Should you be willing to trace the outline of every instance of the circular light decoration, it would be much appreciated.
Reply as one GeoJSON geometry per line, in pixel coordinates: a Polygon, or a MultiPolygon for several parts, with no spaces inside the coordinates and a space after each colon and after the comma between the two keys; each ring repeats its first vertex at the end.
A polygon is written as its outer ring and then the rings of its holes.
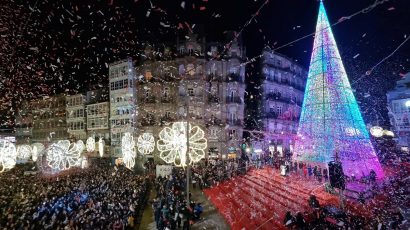
{"type": "Polygon", "coordinates": [[[93,137],[89,137],[86,142],[86,146],[87,152],[93,152],[95,149],[95,138],[93,137]]]}
{"type": "Polygon", "coordinates": [[[17,147],[17,158],[19,159],[26,160],[30,158],[32,154],[32,147],[29,145],[20,145],[18,146],[17,147]]]}
{"type": "Polygon", "coordinates": [[[374,126],[370,128],[370,132],[372,136],[377,137],[381,137],[383,134],[383,128],[378,126],[374,126]]]}
{"type": "Polygon", "coordinates": [[[142,154],[146,154],[144,155],[150,154],[154,151],[155,143],[155,141],[153,135],[150,133],[144,133],[138,137],[137,144],[138,151],[142,154]]]}
{"type": "Polygon", "coordinates": [[[8,169],[12,169],[16,164],[17,153],[16,148],[14,144],[7,140],[0,140],[0,173],[8,169]]]}
{"type": "Polygon", "coordinates": [[[80,140],[75,143],[71,143],[67,140],[61,140],[56,143],[52,144],[47,150],[47,156],[46,161],[47,159],[48,164],[51,168],[59,171],[68,169],[75,166],[81,166],[81,154],[84,149],[84,143],[80,140]]]}
{"type": "Polygon", "coordinates": [[[45,146],[43,144],[39,143],[34,143],[31,145],[32,151],[32,159],[35,163],[40,155],[41,157],[43,150],[44,152],[45,146]]]}
{"type": "Polygon", "coordinates": [[[405,105],[406,107],[410,107],[410,100],[407,100],[405,103],[405,105]]]}
{"type": "Polygon", "coordinates": [[[105,142],[100,136],[98,143],[99,153],[100,157],[103,157],[104,151],[105,142]]]}
{"type": "Polygon", "coordinates": [[[384,134],[385,136],[394,137],[394,133],[393,132],[388,130],[384,130],[384,134]]]}
{"type": "Polygon", "coordinates": [[[122,158],[124,163],[127,168],[131,169],[134,167],[135,163],[136,152],[135,147],[135,142],[132,135],[129,133],[124,133],[124,136],[122,137],[122,141],[121,145],[122,149],[122,153],[123,157],[122,158]]]}
{"type": "Polygon", "coordinates": [[[187,122],[174,122],[171,128],[166,126],[159,134],[159,139],[157,142],[157,147],[160,152],[160,158],[164,160],[167,163],[172,163],[179,167],[184,167],[188,164],[192,164],[199,161],[205,157],[205,150],[207,146],[207,141],[204,137],[205,133],[200,127],[196,126],[191,126],[189,123],[189,150],[187,155],[187,138],[186,134],[187,122]],[[186,158],[188,154],[189,159],[186,158]]]}

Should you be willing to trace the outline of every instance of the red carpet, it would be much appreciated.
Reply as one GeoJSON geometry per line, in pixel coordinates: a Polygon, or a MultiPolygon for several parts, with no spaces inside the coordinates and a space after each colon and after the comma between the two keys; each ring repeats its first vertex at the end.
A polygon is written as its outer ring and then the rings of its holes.
{"type": "Polygon", "coordinates": [[[338,205],[338,198],[323,191],[323,186],[312,179],[307,179],[302,176],[294,175],[287,177],[280,176],[278,172],[268,168],[257,170],[251,170],[247,175],[234,178],[204,191],[211,201],[217,208],[224,217],[233,230],[240,229],[285,229],[282,223],[286,212],[290,211],[294,214],[297,212],[309,211],[308,200],[310,194],[315,194],[321,204],[331,204],[338,205]]]}

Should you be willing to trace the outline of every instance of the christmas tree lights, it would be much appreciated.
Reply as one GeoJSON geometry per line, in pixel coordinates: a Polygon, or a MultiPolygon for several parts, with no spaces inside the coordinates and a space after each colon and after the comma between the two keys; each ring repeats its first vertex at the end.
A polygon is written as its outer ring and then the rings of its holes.
{"type": "Polygon", "coordinates": [[[313,164],[327,165],[337,155],[342,163],[345,175],[354,175],[359,176],[368,175],[371,170],[374,170],[379,178],[384,176],[379,162],[369,138],[369,134],[367,130],[351,87],[338,50],[326,13],[323,2],[320,2],[316,31],[308,76],[303,105],[298,131],[298,139],[296,140],[294,158],[295,160],[309,162],[313,164]]]}

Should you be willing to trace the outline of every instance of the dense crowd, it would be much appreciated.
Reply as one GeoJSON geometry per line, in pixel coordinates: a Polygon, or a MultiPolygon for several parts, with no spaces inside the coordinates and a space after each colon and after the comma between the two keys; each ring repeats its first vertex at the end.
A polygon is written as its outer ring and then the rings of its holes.
{"type": "Polygon", "coordinates": [[[143,207],[148,189],[147,177],[136,175],[131,171],[121,166],[116,168],[105,161],[93,162],[89,169],[74,169],[48,178],[38,175],[24,175],[25,168],[19,166],[0,176],[0,229],[63,229],[67,230],[76,229],[115,229],[133,228],[136,216],[143,207]]]}
{"type": "Polygon", "coordinates": [[[192,193],[188,194],[191,199],[187,200],[186,185],[186,178],[183,170],[179,170],[175,169],[172,174],[167,177],[158,177],[155,181],[155,185],[156,197],[153,201],[152,206],[157,229],[162,230],[188,229],[193,222],[199,220],[203,210],[202,203],[195,203],[192,199],[192,193]]]}

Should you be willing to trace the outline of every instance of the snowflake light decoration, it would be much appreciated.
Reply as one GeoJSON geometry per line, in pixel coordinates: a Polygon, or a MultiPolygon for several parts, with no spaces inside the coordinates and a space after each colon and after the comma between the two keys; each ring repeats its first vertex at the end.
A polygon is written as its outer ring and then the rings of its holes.
{"type": "Polygon", "coordinates": [[[155,141],[153,135],[150,133],[144,133],[138,137],[137,144],[138,151],[143,154],[148,155],[146,154],[151,154],[154,150],[155,145],[155,141]]]}
{"type": "Polygon", "coordinates": [[[47,161],[49,166],[54,169],[59,171],[68,169],[75,166],[80,166],[81,162],[81,154],[85,147],[82,141],[80,140],[75,143],[71,143],[67,140],[61,140],[56,143],[52,144],[47,150],[47,161]]]}
{"type": "Polygon", "coordinates": [[[131,169],[134,167],[135,163],[136,152],[135,147],[135,142],[132,135],[129,133],[124,133],[124,136],[122,137],[122,141],[121,145],[122,149],[122,153],[123,157],[122,158],[124,163],[127,168],[131,169]]]}
{"type": "Polygon", "coordinates": [[[35,163],[40,155],[41,157],[43,152],[44,151],[45,147],[43,144],[39,143],[34,143],[31,145],[32,151],[32,159],[35,163]]]}
{"type": "Polygon", "coordinates": [[[98,143],[98,145],[100,157],[103,157],[104,151],[105,142],[100,136],[98,143]]]}
{"type": "Polygon", "coordinates": [[[87,152],[93,152],[95,149],[95,138],[93,137],[89,137],[86,142],[86,146],[87,152]]]}
{"type": "Polygon", "coordinates": [[[15,145],[9,141],[5,140],[0,140],[0,173],[6,170],[7,169],[12,169],[16,164],[17,153],[15,145]]]}
{"type": "Polygon", "coordinates": [[[188,164],[192,164],[199,161],[205,157],[205,150],[207,146],[207,141],[205,138],[205,133],[200,127],[189,124],[189,150],[187,155],[187,136],[186,138],[187,122],[174,122],[171,128],[166,126],[159,134],[159,139],[157,142],[157,147],[160,152],[160,158],[164,160],[167,163],[173,163],[179,167],[184,167],[188,164]],[[186,159],[188,155],[189,159],[186,159]]]}
{"type": "Polygon", "coordinates": [[[32,154],[32,147],[29,145],[20,145],[18,146],[17,147],[17,158],[22,160],[26,160],[30,158],[32,154]]]}

